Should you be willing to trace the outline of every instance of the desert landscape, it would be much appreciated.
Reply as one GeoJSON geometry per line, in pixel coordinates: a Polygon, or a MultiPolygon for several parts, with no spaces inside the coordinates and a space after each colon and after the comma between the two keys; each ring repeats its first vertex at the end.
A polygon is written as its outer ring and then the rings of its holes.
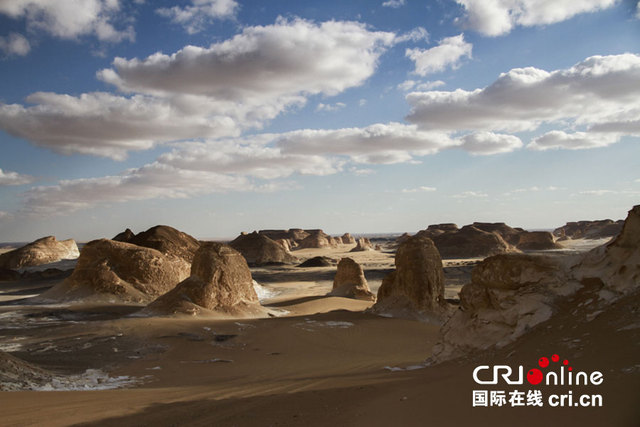
{"type": "Polygon", "coordinates": [[[135,235],[130,229],[114,237],[81,244],[48,237],[13,250],[3,249],[0,315],[2,425],[325,425],[339,420],[338,425],[424,425],[426,419],[437,425],[516,423],[530,425],[542,422],[600,426],[604,416],[614,425],[634,425],[640,414],[637,402],[639,387],[640,206],[634,207],[625,221],[570,223],[552,232],[531,233],[502,224],[476,223],[460,229],[453,224],[433,225],[413,235],[378,237],[328,236],[320,230],[268,230],[242,234],[229,243],[203,242],[168,226],[157,226],[135,235]],[[481,414],[471,404],[472,372],[477,364],[498,360],[505,364],[531,364],[532,358],[551,351],[569,356],[576,367],[601,370],[607,379],[598,390],[606,400],[604,406],[576,412],[575,408],[493,408],[481,414]],[[528,249],[534,240],[545,247],[528,249]]]}
{"type": "Polygon", "coordinates": [[[297,0],[0,0],[0,426],[423,427],[488,426],[639,427],[640,411],[640,0],[297,0]]]}

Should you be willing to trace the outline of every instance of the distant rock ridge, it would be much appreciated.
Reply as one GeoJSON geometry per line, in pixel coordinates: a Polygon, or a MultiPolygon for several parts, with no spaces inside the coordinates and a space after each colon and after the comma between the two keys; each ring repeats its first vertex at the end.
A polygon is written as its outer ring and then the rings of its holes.
{"type": "Polygon", "coordinates": [[[614,221],[610,219],[604,219],[606,220],[587,221],[567,222],[564,226],[557,228],[553,231],[553,235],[562,240],[571,239],[598,239],[602,238],[613,237],[617,235],[621,232],[624,222],[623,220],[614,221]]]}
{"type": "Polygon", "coordinates": [[[74,259],[79,257],[79,251],[76,242],[72,239],[62,241],[58,241],[54,236],[43,237],[20,248],[1,254],[0,255],[0,268],[5,269],[16,269],[41,265],[56,262],[65,259],[74,259]]]}
{"type": "MultiPolygon", "coordinates": [[[[417,232],[433,240],[443,258],[482,258],[503,253],[537,250],[547,250],[560,248],[551,233],[543,231],[530,232],[520,228],[513,228],[504,223],[491,223],[475,222],[460,228],[455,224],[451,223],[429,225],[427,229],[417,232]]],[[[398,244],[407,238],[408,234],[404,235],[397,239],[398,244]]]]}
{"type": "Polygon", "coordinates": [[[227,245],[213,242],[204,242],[196,253],[189,277],[147,306],[144,313],[169,314],[200,314],[205,310],[235,316],[259,312],[261,308],[249,268],[244,257],[239,252],[227,245]]]}
{"type": "Polygon", "coordinates": [[[506,254],[489,257],[475,267],[472,273],[472,281],[463,287],[460,293],[461,307],[442,328],[440,342],[435,346],[432,361],[437,362],[481,351],[494,346],[501,347],[505,346],[562,312],[570,312],[579,322],[589,322],[621,298],[630,295],[640,295],[640,206],[635,206],[629,213],[620,233],[614,240],[584,254],[562,257],[554,257],[525,254],[506,254]]]}
{"type": "Polygon", "coordinates": [[[334,296],[338,296],[363,300],[370,301],[375,301],[375,296],[370,290],[362,268],[357,262],[350,258],[342,258],[338,264],[332,290],[329,295],[334,296]]]}
{"type": "Polygon", "coordinates": [[[241,235],[228,244],[233,248],[241,253],[244,257],[249,265],[253,266],[257,266],[273,264],[282,264],[297,263],[298,259],[294,256],[280,244],[274,241],[265,235],[254,231],[253,233],[241,235]]]}

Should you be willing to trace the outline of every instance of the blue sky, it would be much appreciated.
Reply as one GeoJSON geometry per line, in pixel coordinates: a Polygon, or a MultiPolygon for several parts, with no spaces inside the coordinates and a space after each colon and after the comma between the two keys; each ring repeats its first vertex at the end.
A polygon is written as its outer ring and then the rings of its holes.
{"type": "Polygon", "coordinates": [[[295,1],[192,0],[179,2],[128,0],[5,0],[0,7],[0,241],[24,241],[51,234],[83,240],[113,235],[129,226],[137,232],[157,224],[171,225],[199,237],[232,237],[244,230],[298,227],[322,228],[331,233],[351,233],[415,231],[440,222],[502,221],[526,228],[552,228],[577,219],[623,218],[640,197],[640,6],[633,0],[542,1],[538,0],[340,1],[295,1]]]}

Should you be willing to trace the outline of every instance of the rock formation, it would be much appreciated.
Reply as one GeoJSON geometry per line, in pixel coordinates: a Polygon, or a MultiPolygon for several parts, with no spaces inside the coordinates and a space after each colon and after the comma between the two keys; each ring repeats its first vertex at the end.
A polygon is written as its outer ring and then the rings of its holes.
{"type": "Polygon", "coordinates": [[[349,233],[344,233],[340,238],[342,244],[355,244],[356,242],[354,237],[349,233]]]}
{"type": "Polygon", "coordinates": [[[513,251],[516,250],[504,240],[499,233],[484,231],[472,225],[468,225],[457,231],[451,231],[437,234],[429,233],[428,230],[417,233],[432,239],[443,258],[481,258],[497,254],[513,251]]]}
{"type": "Polygon", "coordinates": [[[525,231],[520,228],[513,228],[502,222],[496,223],[491,223],[475,222],[470,225],[480,230],[500,235],[506,242],[512,245],[516,245],[519,239],[519,234],[525,231]]]}
{"type": "Polygon", "coordinates": [[[286,251],[290,252],[292,248],[290,241],[287,239],[279,239],[274,241],[281,246],[286,251]]]}
{"type": "Polygon", "coordinates": [[[373,249],[372,245],[369,239],[365,237],[357,239],[357,246],[350,250],[350,252],[355,252],[368,251],[373,250],[373,249]]]}
{"type": "Polygon", "coordinates": [[[604,220],[569,222],[553,231],[553,235],[560,239],[597,239],[616,236],[620,233],[624,223],[622,220],[614,221],[610,219],[604,220]]]}
{"type": "Polygon", "coordinates": [[[126,230],[116,235],[112,240],[117,241],[129,243],[135,236],[135,235],[131,229],[127,228],[126,230]]]}
{"type": "MultiPolygon", "coordinates": [[[[428,236],[434,236],[446,233],[460,231],[457,225],[453,223],[444,223],[442,224],[437,224],[429,225],[426,231],[428,236]]],[[[403,236],[409,236],[406,232],[403,236]]]]}
{"type": "Polygon", "coordinates": [[[439,321],[446,315],[447,305],[444,299],[444,277],[442,261],[438,251],[432,240],[422,235],[417,235],[407,239],[397,249],[395,260],[395,270],[384,278],[381,286],[378,291],[376,304],[371,308],[374,313],[393,316],[418,318],[439,321]]]}
{"type": "Polygon", "coordinates": [[[193,259],[195,253],[200,246],[200,242],[193,237],[172,227],[163,225],[158,225],[136,235],[127,242],[136,245],[155,249],[166,255],[180,258],[190,263],[193,259]]]}
{"type": "Polygon", "coordinates": [[[297,249],[320,248],[331,247],[333,242],[330,240],[330,236],[325,233],[321,230],[308,230],[309,235],[299,242],[297,249]]]}
{"type": "Polygon", "coordinates": [[[68,300],[92,298],[104,298],[135,302],[146,302],[169,291],[189,275],[190,264],[181,258],[167,256],[157,250],[127,243],[104,239],[89,242],[84,246],[72,275],[63,282],[40,296],[44,300],[68,300]]]}
{"type": "Polygon", "coordinates": [[[53,236],[49,236],[37,240],[22,247],[2,254],[0,256],[0,268],[11,269],[17,269],[25,267],[36,266],[56,262],[65,259],[75,259],[80,255],[75,241],[71,239],[59,241],[53,236]]]}
{"type": "Polygon", "coordinates": [[[362,267],[351,258],[342,258],[338,264],[336,275],[334,279],[332,291],[329,295],[334,296],[338,296],[370,301],[375,301],[376,298],[369,288],[362,267]]]}
{"type": "Polygon", "coordinates": [[[331,258],[323,256],[318,256],[311,258],[298,265],[298,267],[304,268],[307,267],[330,267],[336,264],[335,260],[331,258]]]}
{"type": "Polygon", "coordinates": [[[260,230],[258,233],[266,236],[275,241],[282,240],[288,240],[290,249],[294,248],[305,238],[310,234],[306,231],[298,228],[294,228],[286,230],[260,230]]]}
{"type": "Polygon", "coordinates": [[[191,275],[167,293],[163,295],[147,306],[145,313],[168,314],[180,313],[193,315],[201,313],[203,309],[230,315],[242,315],[256,312],[261,310],[249,268],[244,258],[240,253],[229,246],[213,242],[204,242],[195,255],[191,270],[191,275]]]}
{"type": "Polygon", "coordinates": [[[505,346],[557,314],[569,310],[580,322],[588,322],[625,295],[640,295],[640,205],[630,211],[618,238],[583,255],[567,257],[550,257],[515,254],[500,255],[488,258],[478,265],[472,273],[472,283],[465,285],[460,292],[461,307],[442,328],[440,341],[434,350],[433,361],[441,361],[494,346],[505,346]]]}
{"type": "Polygon", "coordinates": [[[241,253],[244,257],[249,265],[256,266],[272,264],[279,264],[294,263],[299,261],[279,244],[264,235],[254,231],[253,233],[241,235],[228,244],[233,248],[241,253]]]}
{"type": "Polygon", "coordinates": [[[534,231],[532,232],[524,231],[518,234],[518,239],[515,245],[518,250],[548,250],[561,248],[561,246],[555,242],[553,235],[549,232],[543,231],[534,231]]]}

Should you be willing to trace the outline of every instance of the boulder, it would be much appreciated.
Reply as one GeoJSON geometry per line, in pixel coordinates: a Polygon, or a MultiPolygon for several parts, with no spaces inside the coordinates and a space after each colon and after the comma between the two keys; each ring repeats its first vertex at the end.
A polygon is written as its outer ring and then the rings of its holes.
{"type": "Polygon", "coordinates": [[[75,241],[71,239],[59,241],[53,236],[49,236],[37,240],[17,249],[1,254],[0,255],[0,268],[9,269],[16,269],[52,263],[65,259],[76,259],[79,255],[79,251],[75,241]]]}
{"type": "Polygon", "coordinates": [[[372,245],[369,239],[365,237],[357,239],[357,246],[350,250],[350,252],[355,252],[368,251],[373,250],[373,249],[372,245]]]}
{"type": "Polygon", "coordinates": [[[355,244],[356,242],[355,238],[349,233],[344,233],[340,238],[342,244],[355,244]]]}
{"type": "Polygon", "coordinates": [[[213,242],[204,242],[195,255],[191,270],[191,275],[170,291],[163,295],[147,306],[144,312],[151,314],[200,314],[204,310],[236,316],[258,311],[261,309],[247,262],[240,252],[227,245],[213,242]]]}
{"type": "Polygon", "coordinates": [[[298,260],[279,244],[264,235],[254,231],[253,233],[241,235],[228,244],[234,249],[241,253],[244,257],[249,265],[256,266],[274,264],[284,264],[297,262],[298,260]]]}
{"type": "Polygon", "coordinates": [[[407,239],[397,249],[395,260],[395,270],[384,278],[381,286],[378,291],[376,304],[372,307],[372,311],[377,314],[440,321],[446,317],[447,307],[444,297],[444,277],[442,260],[438,251],[432,240],[422,235],[417,235],[407,239]]]}
{"type": "Polygon", "coordinates": [[[193,237],[172,227],[163,225],[158,225],[136,235],[127,242],[132,243],[136,245],[155,249],[168,256],[180,258],[190,263],[192,262],[195,253],[200,246],[200,242],[193,237]]]}
{"type": "Polygon", "coordinates": [[[552,233],[544,231],[534,231],[532,232],[524,231],[518,234],[518,239],[515,245],[518,250],[549,250],[561,248],[561,246],[556,243],[552,233]]]}
{"type": "Polygon", "coordinates": [[[342,258],[338,264],[336,275],[334,279],[332,291],[329,295],[358,299],[360,300],[375,301],[375,296],[370,290],[362,268],[357,262],[350,258],[342,258]]]}
{"type": "Polygon", "coordinates": [[[297,266],[303,268],[308,267],[330,267],[336,264],[335,260],[331,258],[323,256],[319,256],[308,259],[297,266]]]}
{"type": "Polygon", "coordinates": [[[155,249],[143,247],[132,244],[105,239],[88,242],[83,248],[73,273],[63,282],[41,295],[42,300],[104,299],[134,302],[147,302],[171,290],[180,282],[189,276],[190,264],[183,259],[168,256],[155,249]]]}

